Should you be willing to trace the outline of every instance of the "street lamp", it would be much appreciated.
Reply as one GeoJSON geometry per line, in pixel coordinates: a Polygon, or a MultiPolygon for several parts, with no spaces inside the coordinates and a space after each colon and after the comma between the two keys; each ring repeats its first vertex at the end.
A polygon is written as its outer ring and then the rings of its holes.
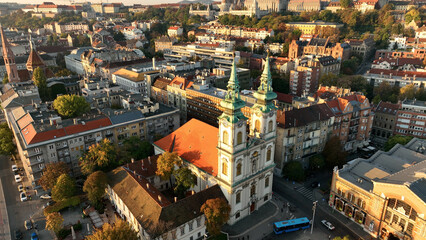
{"type": "Polygon", "coordinates": [[[313,233],[313,229],[314,223],[315,213],[318,201],[314,201],[313,204],[313,208],[312,206],[313,213],[311,229],[311,234],[313,233]]]}

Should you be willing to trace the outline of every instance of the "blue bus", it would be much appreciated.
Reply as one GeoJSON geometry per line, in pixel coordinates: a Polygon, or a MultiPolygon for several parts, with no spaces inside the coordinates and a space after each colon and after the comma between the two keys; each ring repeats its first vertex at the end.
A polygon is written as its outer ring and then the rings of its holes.
{"type": "Polygon", "coordinates": [[[310,226],[310,221],[308,218],[304,217],[302,218],[300,218],[288,220],[277,222],[274,223],[273,226],[275,234],[281,234],[285,232],[291,232],[303,229],[308,229],[310,226]]]}

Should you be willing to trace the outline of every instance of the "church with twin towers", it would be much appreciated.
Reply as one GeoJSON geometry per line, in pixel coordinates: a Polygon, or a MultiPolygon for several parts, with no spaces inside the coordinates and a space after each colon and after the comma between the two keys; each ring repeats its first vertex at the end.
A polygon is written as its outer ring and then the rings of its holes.
{"type": "Polygon", "coordinates": [[[259,87],[253,94],[257,102],[251,107],[250,116],[246,117],[241,110],[246,104],[240,97],[240,88],[234,61],[226,93],[220,104],[224,112],[218,117],[219,127],[215,127],[196,119],[192,119],[172,133],[154,143],[155,153],[160,154],[164,152],[176,152],[197,177],[197,184],[191,189],[197,192],[218,184],[231,207],[229,224],[233,224],[249,215],[271,200],[274,164],[274,158],[276,131],[276,108],[273,101],[277,96],[273,91],[269,60],[267,56],[259,87]]]}

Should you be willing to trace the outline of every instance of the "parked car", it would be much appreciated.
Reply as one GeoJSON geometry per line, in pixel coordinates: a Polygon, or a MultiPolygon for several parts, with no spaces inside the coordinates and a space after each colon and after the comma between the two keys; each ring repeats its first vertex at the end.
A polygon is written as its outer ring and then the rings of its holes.
{"type": "Polygon", "coordinates": [[[39,239],[38,236],[34,231],[31,235],[31,240],[38,240],[39,239]]]}
{"type": "Polygon", "coordinates": [[[26,220],[24,224],[26,230],[28,230],[32,229],[32,224],[30,220],[26,220]]]}
{"type": "Polygon", "coordinates": [[[24,188],[22,184],[18,186],[18,190],[19,192],[23,192],[24,190],[24,188]]]}
{"type": "Polygon", "coordinates": [[[319,182],[315,181],[312,183],[311,182],[311,187],[314,188],[320,187],[319,186],[319,182]]]}
{"type": "Polygon", "coordinates": [[[15,240],[21,240],[23,237],[22,232],[19,230],[15,230],[15,240]]]}
{"type": "Polygon", "coordinates": [[[325,220],[322,220],[321,222],[326,228],[330,230],[334,230],[335,228],[331,223],[325,220]]]}
{"type": "Polygon", "coordinates": [[[47,194],[43,194],[45,195],[41,195],[40,198],[43,199],[51,199],[51,196],[47,194]]]}
{"type": "Polygon", "coordinates": [[[25,192],[21,192],[20,195],[21,202],[23,202],[27,200],[27,196],[25,192]]]}
{"type": "Polygon", "coordinates": [[[14,172],[18,171],[18,169],[17,165],[12,165],[12,171],[14,172]]]}
{"type": "Polygon", "coordinates": [[[19,175],[15,175],[15,181],[18,183],[22,181],[21,176],[19,175]]]}

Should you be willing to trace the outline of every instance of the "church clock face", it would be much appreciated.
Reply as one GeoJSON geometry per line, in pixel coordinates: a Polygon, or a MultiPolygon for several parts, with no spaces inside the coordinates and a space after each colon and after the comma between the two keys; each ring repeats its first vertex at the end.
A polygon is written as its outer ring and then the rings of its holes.
{"type": "Polygon", "coordinates": [[[222,123],[224,127],[228,127],[228,122],[225,120],[224,119],[222,123]]]}
{"type": "Polygon", "coordinates": [[[240,122],[238,125],[238,127],[242,127],[243,126],[243,122],[240,122]]]}
{"type": "Polygon", "coordinates": [[[272,117],[274,113],[271,111],[269,114],[270,117],[272,117]]]}

